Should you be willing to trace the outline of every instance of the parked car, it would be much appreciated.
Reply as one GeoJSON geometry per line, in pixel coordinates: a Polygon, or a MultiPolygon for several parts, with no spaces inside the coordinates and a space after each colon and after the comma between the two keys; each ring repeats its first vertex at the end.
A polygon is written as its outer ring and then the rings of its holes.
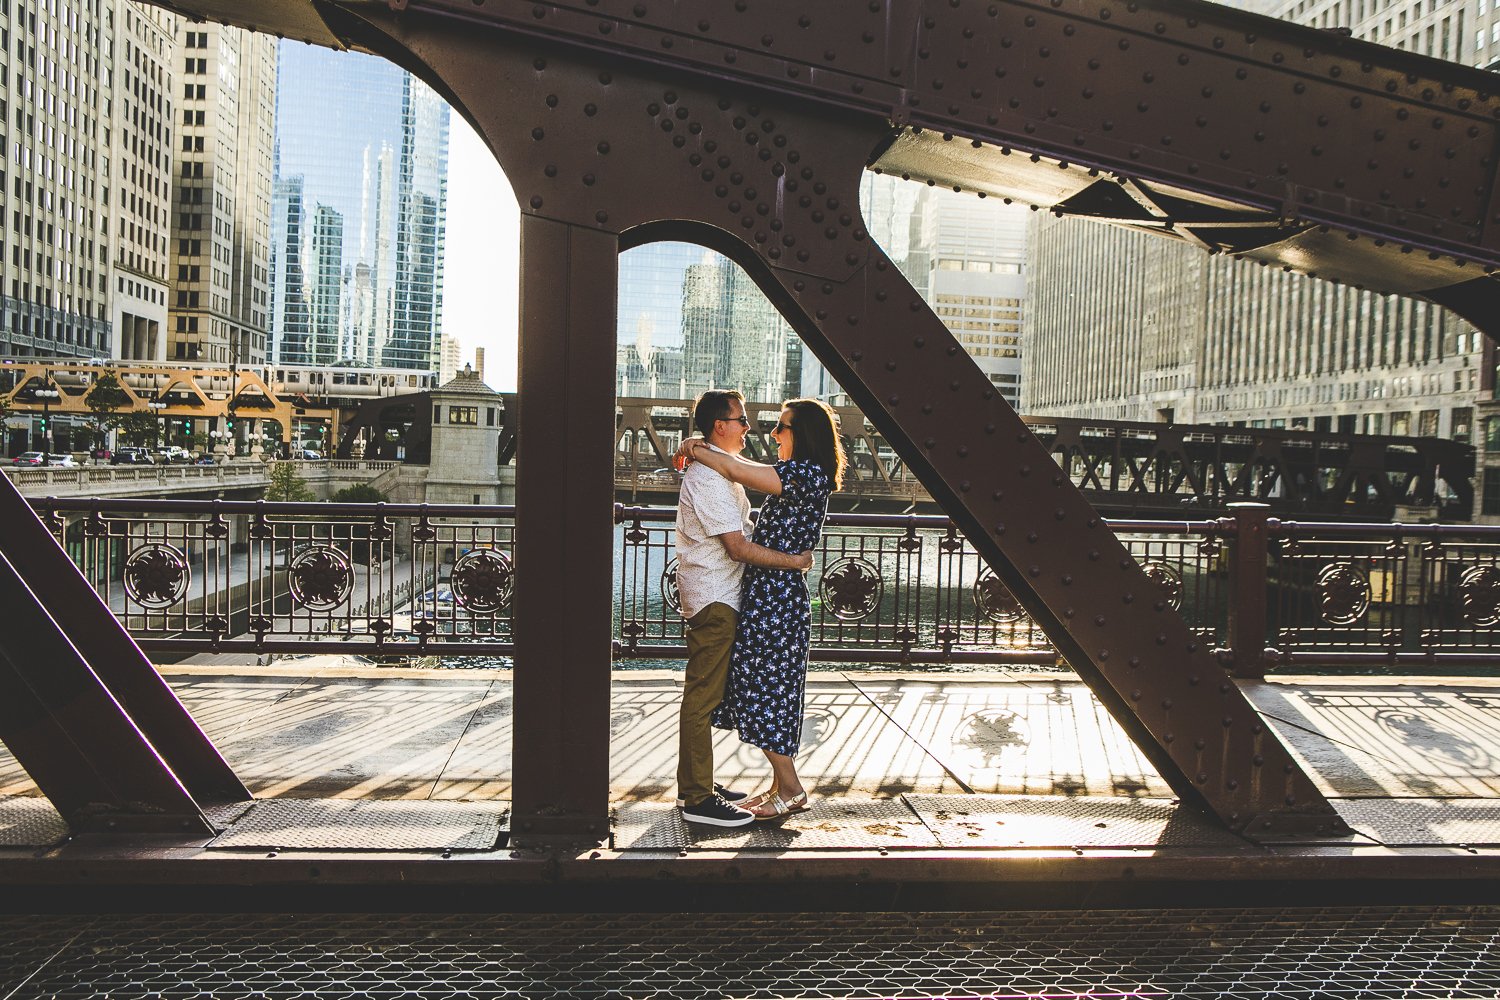
{"type": "Polygon", "coordinates": [[[101,447],[93,450],[90,454],[91,458],[98,460],[110,460],[113,453],[111,449],[105,447],[101,447]]]}
{"type": "Polygon", "coordinates": [[[12,460],[12,466],[41,466],[45,465],[57,467],[78,467],[71,454],[51,454],[44,457],[44,453],[37,451],[22,453],[12,460]]]}
{"type": "Polygon", "coordinates": [[[195,460],[192,464],[197,465],[212,465],[217,464],[216,459],[210,454],[205,454],[195,460]]]}
{"type": "Polygon", "coordinates": [[[303,448],[299,457],[303,460],[308,460],[313,461],[322,460],[323,456],[319,451],[303,448]]]}
{"type": "Polygon", "coordinates": [[[147,449],[139,447],[127,447],[116,450],[110,460],[110,464],[127,464],[146,465],[155,464],[151,454],[147,449]]]}
{"type": "Polygon", "coordinates": [[[156,448],[152,453],[152,457],[157,464],[186,464],[192,459],[187,451],[179,446],[165,446],[156,448]]]}

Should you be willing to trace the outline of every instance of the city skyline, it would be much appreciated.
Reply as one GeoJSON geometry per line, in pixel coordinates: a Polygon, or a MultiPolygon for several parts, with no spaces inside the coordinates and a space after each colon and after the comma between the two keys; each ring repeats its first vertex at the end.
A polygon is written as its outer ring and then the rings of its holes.
{"type": "Polygon", "coordinates": [[[391,63],[369,55],[336,52],[284,40],[279,44],[275,176],[272,216],[272,358],[290,364],[357,363],[436,370],[441,332],[449,108],[426,84],[391,63]]]}

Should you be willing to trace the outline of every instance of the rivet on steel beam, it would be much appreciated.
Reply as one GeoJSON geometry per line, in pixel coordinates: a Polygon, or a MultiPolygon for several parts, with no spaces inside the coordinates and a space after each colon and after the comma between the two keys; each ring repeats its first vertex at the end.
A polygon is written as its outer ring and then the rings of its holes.
{"type": "Polygon", "coordinates": [[[1097,550],[1090,550],[1087,557],[1092,561],[1098,561],[1101,556],[1100,552],[1097,550]]]}
{"type": "Polygon", "coordinates": [[[1258,767],[1264,765],[1264,757],[1258,754],[1252,757],[1252,764],[1258,767]]]}
{"type": "Polygon", "coordinates": [[[1142,691],[1138,690],[1131,690],[1130,697],[1132,701],[1139,701],[1142,697],[1142,691]]]}
{"type": "Polygon", "coordinates": [[[850,356],[852,361],[857,362],[855,363],[862,361],[864,356],[862,351],[852,351],[850,356]]]}
{"type": "Polygon", "coordinates": [[[608,218],[607,212],[601,210],[596,213],[595,219],[598,223],[603,224],[607,222],[608,218]]]}
{"type": "Polygon", "coordinates": [[[1139,657],[1131,657],[1127,662],[1128,666],[1133,669],[1139,667],[1141,662],[1139,657]]]}
{"type": "Polygon", "coordinates": [[[1194,740],[1194,748],[1202,752],[1206,747],[1206,741],[1201,738],[1194,740]]]}
{"type": "Polygon", "coordinates": [[[1028,543],[1035,543],[1039,540],[1039,536],[1037,532],[1034,531],[1027,534],[1027,539],[1028,543]]]}
{"type": "Polygon", "coordinates": [[[542,207],[543,201],[541,197],[537,196],[531,196],[529,203],[533,209],[538,209],[542,207]]]}
{"type": "Polygon", "coordinates": [[[992,494],[992,500],[995,502],[1001,502],[1004,498],[1004,490],[995,490],[992,494]]]}
{"type": "Polygon", "coordinates": [[[994,534],[1003,536],[1006,532],[1006,526],[1003,522],[997,524],[994,529],[994,534]]]}
{"type": "Polygon", "coordinates": [[[936,443],[935,439],[931,438],[927,438],[924,442],[924,447],[929,450],[933,449],[935,447],[936,443]]]}
{"type": "Polygon", "coordinates": [[[1029,575],[1035,578],[1040,576],[1042,571],[1040,567],[1033,565],[1028,570],[1029,575]]]}
{"type": "Polygon", "coordinates": [[[1158,633],[1156,640],[1157,645],[1164,646],[1167,644],[1168,638],[1165,633],[1158,633]]]}

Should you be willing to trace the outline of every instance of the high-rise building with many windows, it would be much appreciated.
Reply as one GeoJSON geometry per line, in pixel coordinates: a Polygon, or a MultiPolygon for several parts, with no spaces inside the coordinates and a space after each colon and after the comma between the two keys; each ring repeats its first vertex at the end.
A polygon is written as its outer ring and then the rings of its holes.
{"type": "MultiPolygon", "coordinates": [[[[1011,405],[1017,405],[1022,371],[1024,313],[1026,296],[1025,259],[1026,209],[999,199],[985,199],[868,172],[861,184],[861,209],[871,235],[1011,405]]],[[[802,392],[810,396],[831,397],[843,392],[809,355],[802,368],[802,392]]]]}
{"type": "Polygon", "coordinates": [[[111,73],[117,94],[110,106],[110,159],[105,170],[110,179],[110,231],[113,236],[109,278],[111,334],[105,354],[120,359],[162,361],[167,358],[168,311],[173,150],[173,94],[176,16],[156,7],[123,2],[115,11],[115,41],[111,73]]]}
{"type": "MultiPolygon", "coordinates": [[[[46,3],[0,3],[0,67],[0,291],[0,355],[96,357],[120,352],[122,345],[113,334],[123,326],[120,313],[160,324],[163,317],[167,191],[173,159],[170,86],[160,14],[127,0],[56,0],[46,3]]],[[[149,330],[143,343],[131,337],[130,349],[148,350],[149,330]]]]}
{"type": "Polygon", "coordinates": [[[271,228],[271,357],[282,364],[358,363],[435,371],[439,368],[449,122],[449,107],[424,83],[383,59],[284,41],[280,43],[274,192],[271,228]]]}
{"type": "Polygon", "coordinates": [[[724,256],[692,244],[656,243],[630,249],[620,257],[618,321],[617,395],[691,399],[708,388],[738,388],[753,402],[775,402],[798,393],[802,353],[795,334],[746,272],[724,256]]]}
{"type": "MultiPolygon", "coordinates": [[[[1445,437],[1476,442],[1500,466],[1500,412],[1488,417],[1495,386],[1493,348],[1462,318],[1423,301],[1332,284],[1128,230],[1037,213],[1030,236],[1031,302],[1022,408],[1028,413],[1130,420],[1187,422],[1445,437]]],[[[1500,10],[1481,2],[1423,3],[1418,0],[1289,0],[1254,5],[1259,11],[1323,29],[1347,29],[1356,37],[1436,57],[1491,67],[1500,55],[1500,10]]],[[[1483,471],[1483,513],[1500,515],[1500,468],[1483,471]]]]}
{"type": "Polygon", "coordinates": [[[180,116],[172,213],[173,267],[170,307],[169,358],[221,365],[253,365],[266,361],[268,326],[271,170],[276,85],[275,39],[239,28],[180,20],[176,28],[180,116]]]}

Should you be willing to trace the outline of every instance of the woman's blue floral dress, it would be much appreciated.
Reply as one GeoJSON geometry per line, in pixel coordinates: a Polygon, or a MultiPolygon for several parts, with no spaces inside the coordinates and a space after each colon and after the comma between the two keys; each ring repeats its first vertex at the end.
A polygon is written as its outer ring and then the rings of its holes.
{"type": "MultiPolygon", "coordinates": [[[[777,753],[794,756],[800,745],[810,632],[810,605],[805,576],[801,571],[768,569],[751,566],[745,572],[740,611],[723,701],[711,716],[714,726],[724,729],[737,729],[743,742],[777,753]]],[[[819,540],[832,488],[831,477],[817,464],[804,460],[786,460],[774,465],[782,484],[782,494],[768,498],[760,510],[752,541],[787,554],[814,549],[819,540]]]]}

